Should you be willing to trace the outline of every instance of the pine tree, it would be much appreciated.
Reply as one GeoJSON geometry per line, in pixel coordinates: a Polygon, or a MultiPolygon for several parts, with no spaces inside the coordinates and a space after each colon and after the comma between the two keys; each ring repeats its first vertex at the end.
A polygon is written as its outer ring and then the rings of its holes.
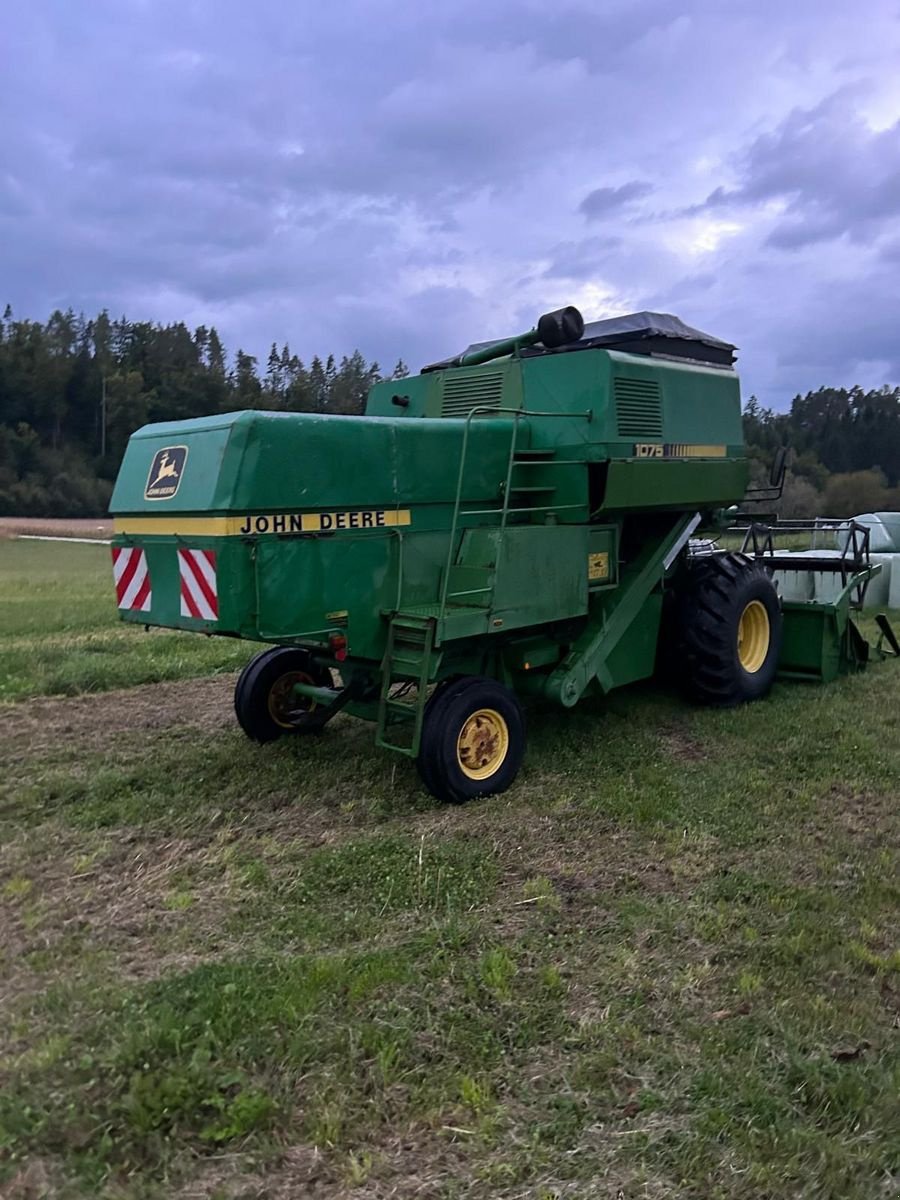
{"type": "Polygon", "coordinates": [[[206,361],[207,348],[209,336],[209,332],[205,326],[201,325],[194,330],[194,343],[196,348],[198,361],[202,363],[206,361]]]}
{"type": "Polygon", "coordinates": [[[318,356],[314,356],[311,362],[309,373],[310,397],[313,411],[321,412],[325,410],[327,402],[327,388],[325,370],[321,361],[318,356]]]}
{"type": "Polygon", "coordinates": [[[210,370],[214,375],[224,378],[226,365],[225,354],[215,327],[210,327],[207,345],[207,364],[210,370]]]}
{"type": "Polygon", "coordinates": [[[274,404],[278,406],[282,394],[281,357],[275,344],[273,341],[268,358],[264,389],[274,404]]]}
{"type": "Polygon", "coordinates": [[[256,373],[256,358],[238,349],[235,361],[235,366],[232,376],[232,385],[236,394],[236,398],[239,407],[248,408],[255,408],[259,406],[262,389],[256,373]]]}

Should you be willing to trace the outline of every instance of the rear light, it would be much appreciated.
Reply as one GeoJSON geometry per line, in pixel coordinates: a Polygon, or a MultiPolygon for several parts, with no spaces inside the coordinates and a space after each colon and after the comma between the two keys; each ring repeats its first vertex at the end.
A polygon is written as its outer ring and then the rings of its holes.
{"type": "Polygon", "coordinates": [[[342,662],[346,659],[347,653],[347,640],[346,636],[339,634],[334,634],[329,639],[329,644],[336,660],[342,662]]]}

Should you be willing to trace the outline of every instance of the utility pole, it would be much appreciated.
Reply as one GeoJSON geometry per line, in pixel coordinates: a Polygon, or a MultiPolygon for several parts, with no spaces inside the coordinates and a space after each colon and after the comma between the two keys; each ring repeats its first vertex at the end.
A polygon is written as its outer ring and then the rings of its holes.
{"type": "Polygon", "coordinates": [[[106,455],[106,381],[105,374],[101,376],[101,459],[105,459],[106,455]]]}

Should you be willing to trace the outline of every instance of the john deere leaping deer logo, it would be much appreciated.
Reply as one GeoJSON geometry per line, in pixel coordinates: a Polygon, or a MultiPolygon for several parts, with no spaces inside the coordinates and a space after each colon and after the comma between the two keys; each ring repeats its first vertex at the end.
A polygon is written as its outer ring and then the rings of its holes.
{"type": "Polygon", "coordinates": [[[146,500],[165,500],[175,496],[181,481],[189,448],[182,446],[166,447],[156,452],[151,464],[144,495],[146,500]]]}

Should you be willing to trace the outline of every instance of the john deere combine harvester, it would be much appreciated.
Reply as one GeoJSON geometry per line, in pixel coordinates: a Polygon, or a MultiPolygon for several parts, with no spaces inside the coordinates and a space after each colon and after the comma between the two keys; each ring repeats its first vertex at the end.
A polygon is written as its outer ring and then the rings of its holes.
{"type": "Polygon", "coordinates": [[[112,499],[116,530],[113,553],[118,604],[124,620],[271,643],[241,673],[234,698],[239,724],[256,741],[319,730],[341,709],[374,722],[376,745],[413,757],[430,792],[454,802],[507,789],[519,770],[526,743],[520,695],[541,696],[563,707],[650,676],[665,658],[696,700],[726,706],[765,695],[777,673],[823,679],[866,662],[869,649],[850,619],[849,604],[875,570],[861,555],[842,559],[845,587],[836,602],[781,604],[771,572],[776,562],[757,528],[753,553],[725,553],[691,535],[724,527],[723,512],[744,498],[749,478],[732,347],[667,317],[649,313],[586,326],[576,309],[545,314],[529,334],[475,347],[414,377],[375,385],[362,418],[254,411],[144,427],[131,437],[112,499]]]}

